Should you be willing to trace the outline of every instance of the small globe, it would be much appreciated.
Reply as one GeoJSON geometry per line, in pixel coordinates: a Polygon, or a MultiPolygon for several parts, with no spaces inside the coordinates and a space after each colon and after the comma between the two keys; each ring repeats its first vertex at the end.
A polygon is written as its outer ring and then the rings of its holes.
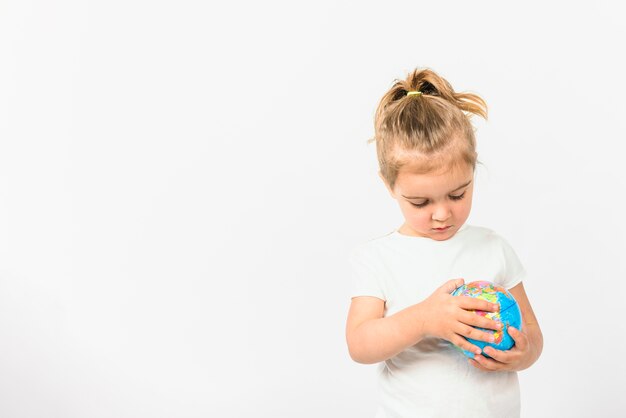
{"type": "MultiPolygon", "coordinates": [[[[493,343],[466,338],[471,343],[481,348],[483,356],[490,358],[483,350],[487,345],[499,350],[509,350],[514,346],[515,342],[508,333],[508,327],[511,326],[521,331],[522,318],[518,303],[512,295],[504,288],[488,281],[475,281],[463,285],[456,289],[451,296],[467,296],[482,299],[492,303],[498,303],[500,308],[497,312],[488,312],[477,310],[472,310],[478,315],[503,323],[503,328],[499,331],[477,327],[474,328],[493,334],[496,342],[493,343]]],[[[463,349],[455,345],[460,350],[469,358],[474,358],[474,353],[463,349]]]]}

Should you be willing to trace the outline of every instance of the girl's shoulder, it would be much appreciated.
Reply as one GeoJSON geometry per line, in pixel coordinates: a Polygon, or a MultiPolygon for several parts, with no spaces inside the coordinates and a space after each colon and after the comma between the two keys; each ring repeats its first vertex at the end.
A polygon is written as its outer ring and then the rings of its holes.
{"type": "Polygon", "coordinates": [[[367,239],[353,246],[349,253],[351,257],[361,254],[366,253],[372,252],[374,250],[390,238],[392,237],[396,230],[392,230],[383,234],[374,236],[367,239]]]}

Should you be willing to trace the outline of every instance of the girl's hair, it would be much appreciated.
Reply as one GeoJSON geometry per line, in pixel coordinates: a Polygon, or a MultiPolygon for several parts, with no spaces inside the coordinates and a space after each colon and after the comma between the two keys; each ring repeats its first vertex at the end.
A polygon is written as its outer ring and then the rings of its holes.
{"type": "Polygon", "coordinates": [[[375,135],[366,143],[376,142],[377,154],[381,175],[393,191],[400,168],[405,167],[412,172],[421,174],[461,167],[465,164],[475,169],[477,158],[474,129],[470,121],[472,114],[480,115],[487,120],[487,103],[476,94],[455,92],[449,82],[429,69],[414,69],[405,80],[396,80],[392,87],[381,99],[375,114],[375,135]],[[419,91],[423,94],[407,95],[408,91],[419,91]]]}

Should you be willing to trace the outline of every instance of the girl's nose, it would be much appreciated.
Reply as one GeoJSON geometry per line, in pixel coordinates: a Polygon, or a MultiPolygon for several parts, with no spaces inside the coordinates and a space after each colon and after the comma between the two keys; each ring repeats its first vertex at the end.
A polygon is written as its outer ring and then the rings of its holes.
{"type": "Polygon", "coordinates": [[[435,210],[432,215],[432,219],[435,221],[441,222],[445,222],[450,216],[451,215],[451,211],[446,207],[442,206],[437,206],[435,210]]]}

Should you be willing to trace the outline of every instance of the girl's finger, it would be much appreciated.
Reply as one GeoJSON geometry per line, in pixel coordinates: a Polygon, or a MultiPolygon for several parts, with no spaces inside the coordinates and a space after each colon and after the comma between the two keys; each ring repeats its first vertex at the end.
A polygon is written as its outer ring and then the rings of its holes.
{"type": "Polygon", "coordinates": [[[474,367],[480,370],[488,372],[489,370],[480,365],[478,362],[473,359],[468,359],[470,364],[474,367]]]}
{"type": "Polygon", "coordinates": [[[475,314],[477,313],[466,311],[461,317],[461,321],[469,325],[487,329],[491,329],[497,331],[501,330],[503,326],[502,322],[497,321],[493,319],[475,314]]]}
{"type": "Polygon", "coordinates": [[[507,352],[496,349],[490,346],[486,346],[483,351],[495,360],[501,363],[510,363],[510,356],[507,352]]]}
{"type": "Polygon", "coordinates": [[[481,353],[481,348],[471,343],[464,338],[460,337],[459,335],[455,335],[451,340],[452,344],[453,343],[464,350],[474,353],[476,355],[481,353]]]}
{"type": "Polygon", "coordinates": [[[460,323],[456,332],[464,337],[472,339],[477,340],[488,342],[494,342],[493,338],[493,334],[488,332],[482,331],[474,327],[460,323]]]}
{"type": "Polygon", "coordinates": [[[488,359],[481,355],[476,355],[474,358],[479,364],[490,371],[496,371],[502,368],[500,364],[493,360],[488,359]]]}
{"type": "Polygon", "coordinates": [[[468,296],[457,296],[458,306],[466,310],[477,310],[487,312],[495,312],[499,310],[499,304],[489,302],[485,300],[468,296]]]}
{"type": "Polygon", "coordinates": [[[507,331],[511,337],[515,342],[515,344],[519,349],[523,351],[527,348],[528,344],[528,340],[527,335],[515,328],[511,326],[509,326],[507,330],[507,331]]]}
{"type": "Polygon", "coordinates": [[[464,279],[462,278],[456,278],[458,279],[453,279],[448,281],[441,286],[437,290],[437,291],[449,294],[464,284],[464,279]]]}

